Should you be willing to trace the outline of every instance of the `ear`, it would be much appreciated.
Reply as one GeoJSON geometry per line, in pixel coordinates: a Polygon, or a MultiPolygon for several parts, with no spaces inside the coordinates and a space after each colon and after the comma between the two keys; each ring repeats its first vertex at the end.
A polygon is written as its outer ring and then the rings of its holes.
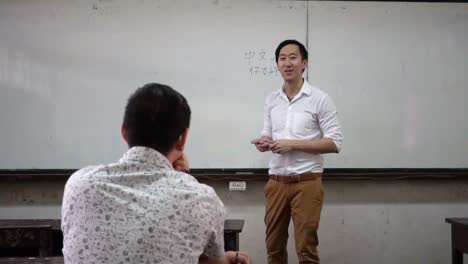
{"type": "Polygon", "coordinates": [[[126,129],[122,123],[121,130],[121,134],[126,143],[128,144],[128,138],[126,129]]]}
{"type": "Polygon", "coordinates": [[[186,141],[188,134],[189,129],[188,128],[183,131],[175,145],[176,150],[183,152],[184,150],[186,141]]]}
{"type": "Polygon", "coordinates": [[[303,69],[305,70],[307,68],[308,64],[308,60],[306,59],[305,59],[302,61],[303,65],[303,69]]]}

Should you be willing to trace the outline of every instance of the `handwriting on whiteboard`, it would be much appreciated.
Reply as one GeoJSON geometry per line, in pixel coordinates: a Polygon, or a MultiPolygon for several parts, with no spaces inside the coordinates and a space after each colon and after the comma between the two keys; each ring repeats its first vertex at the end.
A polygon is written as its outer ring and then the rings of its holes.
{"type": "Polygon", "coordinates": [[[269,53],[263,49],[250,49],[252,50],[247,50],[243,52],[243,59],[247,66],[247,70],[251,77],[255,76],[260,77],[279,76],[279,72],[275,62],[274,54],[269,53]]]}

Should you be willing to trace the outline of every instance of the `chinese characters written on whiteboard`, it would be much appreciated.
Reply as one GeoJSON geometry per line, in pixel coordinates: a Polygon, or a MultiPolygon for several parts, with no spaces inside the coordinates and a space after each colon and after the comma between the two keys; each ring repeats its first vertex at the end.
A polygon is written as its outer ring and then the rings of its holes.
{"type": "Polygon", "coordinates": [[[253,76],[260,77],[279,76],[279,72],[275,62],[274,54],[271,54],[262,49],[250,49],[252,50],[247,50],[243,52],[243,58],[246,63],[248,72],[250,76],[255,77],[253,76]]]}

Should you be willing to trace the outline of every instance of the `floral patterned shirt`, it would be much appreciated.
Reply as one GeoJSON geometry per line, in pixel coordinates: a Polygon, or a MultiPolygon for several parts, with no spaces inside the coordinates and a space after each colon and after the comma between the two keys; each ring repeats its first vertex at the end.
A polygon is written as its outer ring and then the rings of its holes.
{"type": "Polygon", "coordinates": [[[195,178],[187,174],[175,171],[167,159],[160,153],[150,148],[140,147],[133,147],[116,163],[83,168],[72,175],[66,183],[62,207],[62,229],[64,237],[63,251],[65,263],[70,264],[110,263],[114,264],[131,263],[156,263],[177,264],[198,263],[199,256],[203,254],[211,258],[218,259],[224,257],[224,245],[223,230],[225,213],[223,204],[212,188],[206,185],[198,183],[195,178]]]}

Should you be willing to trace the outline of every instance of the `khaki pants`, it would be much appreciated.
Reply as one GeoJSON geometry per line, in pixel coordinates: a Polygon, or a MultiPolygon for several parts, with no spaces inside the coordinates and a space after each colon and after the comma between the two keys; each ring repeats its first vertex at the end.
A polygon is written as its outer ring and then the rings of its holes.
{"type": "Polygon", "coordinates": [[[270,179],[264,187],[266,203],[265,212],[266,236],[266,244],[268,256],[268,264],[288,264],[287,250],[288,230],[291,216],[293,220],[296,251],[300,264],[310,263],[319,264],[319,260],[317,248],[318,244],[318,238],[317,233],[323,201],[323,196],[322,177],[315,180],[285,184],[270,179]]]}

